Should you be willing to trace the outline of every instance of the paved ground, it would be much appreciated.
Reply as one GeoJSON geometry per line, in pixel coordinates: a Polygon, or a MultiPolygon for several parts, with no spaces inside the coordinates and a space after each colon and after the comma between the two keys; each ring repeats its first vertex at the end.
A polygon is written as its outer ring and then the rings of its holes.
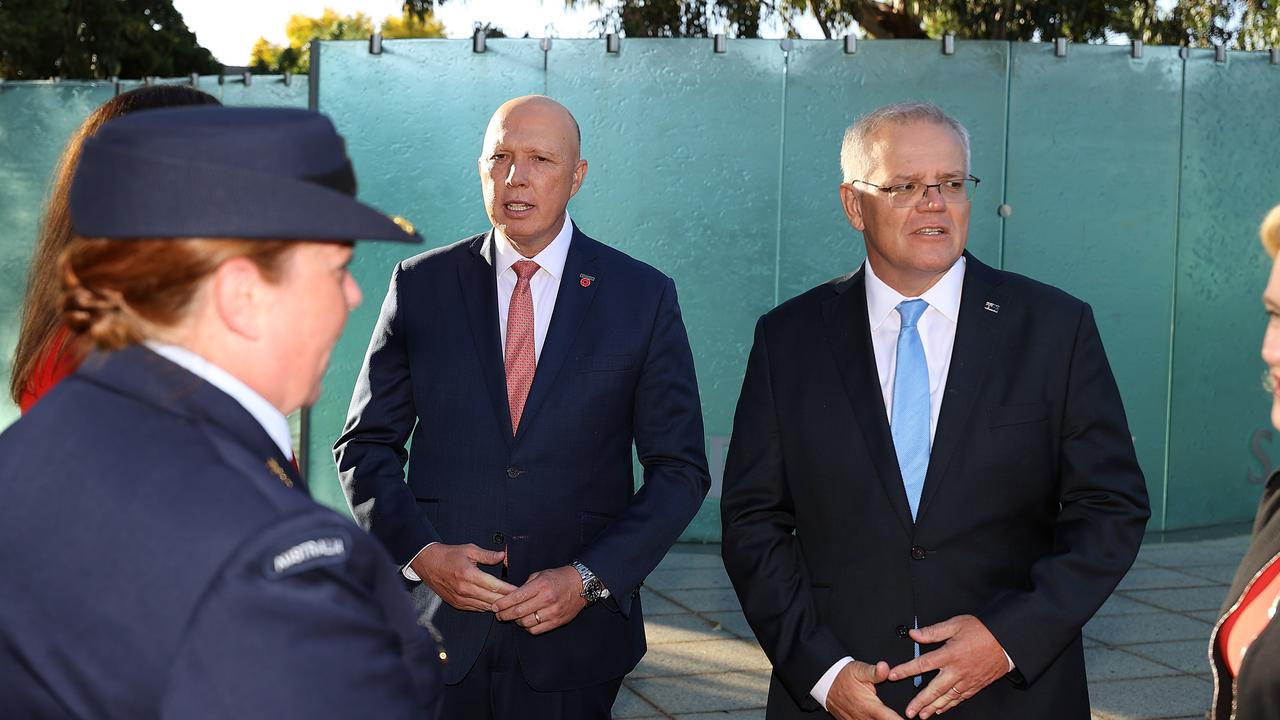
{"type": "MultiPolygon", "coordinates": [[[[1096,720],[1204,719],[1212,689],[1205,648],[1217,611],[1248,540],[1246,536],[1206,540],[1145,544],[1132,570],[1084,631],[1091,699],[1096,720]]],[[[614,709],[614,718],[735,720],[762,719],[770,666],[746,624],[718,554],[718,545],[679,545],[646,581],[643,598],[650,652],[626,681],[614,709]]]]}

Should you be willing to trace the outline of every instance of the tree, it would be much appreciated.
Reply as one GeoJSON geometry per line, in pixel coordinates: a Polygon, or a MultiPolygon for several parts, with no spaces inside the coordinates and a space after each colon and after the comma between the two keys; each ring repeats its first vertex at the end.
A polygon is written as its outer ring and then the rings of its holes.
{"type": "MultiPolygon", "coordinates": [[[[256,42],[251,52],[250,69],[256,73],[277,73],[282,72],[305,73],[309,71],[311,40],[343,40],[366,39],[374,32],[373,19],[361,12],[349,16],[341,15],[331,8],[326,8],[320,17],[308,17],[299,13],[290,17],[286,25],[287,46],[276,45],[261,36],[256,42]]],[[[401,17],[389,16],[382,23],[382,34],[386,38],[444,37],[444,26],[428,12],[420,16],[406,11],[401,17]]]]}
{"type": "MultiPolygon", "coordinates": [[[[796,36],[795,20],[806,13],[813,16],[827,39],[853,32],[872,38],[927,38],[954,32],[959,37],[978,39],[1033,40],[1063,37],[1078,42],[1100,42],[1120,34],[1151,43],[1199,46],[1222,44],[1248,50],[1280,46],[1280,0],[1177,0],[1171,8],[1162,10],[1159,0],[623,0],[617,3],[604,0],[565,0],[569,6],[589,5],[602,9],[597,25],[604,32],[618,28],[626,35],[636,37],[673,37],[704,36],[720,29],[734,37],[757,37],[762,23],[778,19],[792,36],[796,36]]],[[[440,0],[408,0],[406,12],[429,11],[440,0]]]]}
{"type": "Polygon", "coordinates": [[[100,79],[111,77],[174,76],[191,72],[216,73],[222,67],[209,51],[199,45],[170,0],[0,0],[0,75],[13,79],[28,79],[58,76],[69,78],[100,79]]]}

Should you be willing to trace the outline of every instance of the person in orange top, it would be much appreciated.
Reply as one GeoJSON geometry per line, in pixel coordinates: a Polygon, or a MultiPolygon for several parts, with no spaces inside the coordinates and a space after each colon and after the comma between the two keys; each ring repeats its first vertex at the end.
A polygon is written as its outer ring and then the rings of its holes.
{"type": "MultiPolygon", "coordinates": [[[[1210,716],[1215,720],[1253,720],[1280,718],[1280,624],[1275,618],[1280,600],[1280,474],[1280,470],[1268,478],[1256,517],[1250,546],[1238,568],[1210,642],[1209,654],[1214,675],[1214,701],[1210,716]]],[[[1280,430],[1280,261],[1273,261],[1273,268],[1262,299],[1269,318],[1260,354],[1267,366],[1267,385],[1273,397],[1271,421],[1280,430]]],[[[1280,205],[1270,211],[1261,228],[1262,245],[1273,259],[1280,250],[1280,205]]]]}
{"type": "Polygon", "coordinates": [[[221,104],[212,95],[185,86],[161,85],[139,88],[117,95],[90,114],[70,139],[60,159],[38,239],[33,253],[22,310],[22,323],[15,351],[10,382],[10,396],[24,414],[51,388],[75,370],[88,351],[88,341],[70,332],[61,320],[58,299],[60,295],[59,259],[72,237],[68,205],[70,186],[86,139],[94,135],[104,123],[117,117],[139,111],[176,106],[221,104]]]}

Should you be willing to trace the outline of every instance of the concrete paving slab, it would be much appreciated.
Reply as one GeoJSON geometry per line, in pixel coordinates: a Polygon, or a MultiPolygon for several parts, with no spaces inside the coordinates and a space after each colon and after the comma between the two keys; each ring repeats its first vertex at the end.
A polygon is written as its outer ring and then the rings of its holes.
{"type": "Polygon", "coordinates": [[[1147,720],[1185,716],[1203,717],[1211,699],[1212,685],[1201,678],[1183,676],[1149,678],[1090,683],[1090,691],[1092,708],[1095,716],[1108,720],[1147,720]]]}
{"type": "Polygon", "coordinates": [[[1149,604],[1137,601],[1120,593],[1116,593],[1109,597],[1098,611],[1096,616],[1134,614],[1156,612],[1165,608],[1156,608],[1149,604]]]}
{"type": "Polygon", "coordinates": [[[644,582],[646,586],[662,591],[681,589],[731,588],[731,582],[726,572],[721,568],[685,568],[687,569],[656,570],[649,575],[644,582]]]}
{"type": "Polygon", "coordinates": [[[746,671],[771,671],[772,665],[756,643],[733,638],[689,642],[671,643],[652,647],[637,667],[628,677],[636,680],[646,678],[746,671]]]}
{"type": "Polygon", "coordinates": [[[1157,566],[1173,567],[1205,565],[1228,565],[1233,567],[1239,563],[1247,547],[1234,543],[1225,545],[1220,543],[1208,544],[1189,543],[1183,544],[1143,547],[1138,557],[1157,566]]]}
{"type": "Polygon", "coordinates": [[[723,569],[723,562],[718,552],[694,552],[682,551],[681,546],[677,546],[674,550],[668,553],[655,570],[670,570],[704,568],[710,568],[723,569]]]}
{"type": "Polygon", "coordinates": [[[1128,653],[1122,650],[1102,647],[1093,647],[1085,650],[1085,658],[1087,677],[1090,683],[1095,682],[1175,675],[1179,674],[1178,670],[1128,653]]]}
{"type": "Polygon", "coordinates": [[[706,618],[718,623],[727,631],[738,637],[755,642],[755,635],[741,612],[731,611],[729,612],[708,613],[702,614],[706,618]]]}
{"type": "Polygon", "coordinates": [[[1206,610],[1204,611],[1193,611],[1186,613],[1187,615],[1203,621],[1211,625],[1215,625],[1220,618],[1220,610],[1216,610],[1210,611],[1206,610]]]}
{"type": "Polygon", "coordinates": [[[734,672],[689,676],[640,679],[632,682],[632,687],[638,694],[657,706],[667,714],[677,715],[718,711],[760,709],[764,707],[767,696],[769,677],[768,672],[734,672]]]}
{"type": "Polygon", "coordinates": [[[688,609],[674,603],[660,593],[648,588],[642,588],[641,595],[643,613],[646,619],[657,616],[671,614],[680,614],[689,612],[688,609]]]}
{"type": "Polygon", "coordinates": [[[680,714],[676,716],[676,720],[762,720],[765,716],[765,709],[763,707],[747,710],[725,711],[718,711],[703,713],[680,714]]]}
{"type": "Polygon", "coordinates": [[[615,720],[623,720],[637,718],[663,717],[656,707],[641,698],[628,688],[629,680],[624,680],[624,684],[613,706],[611,714],[615,720]]]}
{"type": "Polygon", "coordinates": [[[1148,568],[1137,568],[1131,569],[1118,586],[1118,590],[1157,589],[1204,586],[1216,584],[1204,578],[1162,567],[1152,567],[1148,568]]]}
{"type": "Polygon", "coordinates": [[[663,615],[650,618],[646,617],[645,627],[647,644],[652,646],[670,643],[699,641],[721,637],[735,638],[739,637],[720,626],[714,621],[693,613],[683,613],[672,615],[663,615]]]}
{"type": "Polygon", "coordinates": [[[1207,637],[1203,640],[1194,640],[1126,645],[1124,651],[1140,656],[1176,669],[1181,672],[1194,675],[1203,675],[1211,672],[1207,656],[1207,637]]]}
{"type": "Polygon", "coordinates": [[[663,591],[663,595],[672,601],[697,612],[741,611],[740,604],[734,591],[730,588],[720,588],[716,589],[683,589],[663,591]]]}
{"type": "Polygon", "coordinates": [[[1212,627],[1207,623],[1178,614],[1158,612],[1149,614],[1101,616],[1093,619],[1084,627],[1084,634],[1104,645],[1114,647],[1128,644],[1183,640],[1200,640],[1206,642],[1212,627]]]}
{"type": "Polygon", "coordinates": [[[1228,565],[1196,566],[1179,568],[1179,571],[1192,576],[1204,578],[1218,584],[1229,587],[1234,579],[1238,563],[1232,563],[1228,565]]]}
{"type": "Polygon", "coordinates": [[[1120,594],[1129,599],[1164,609],[1178,611],[1214,610],[1220,608],[1228,590],[1226,585],[1213,585],[1213,586],[1190,588],[1174,588],[1155,590],[1136,590],[1122,591],[1120,594]]]}

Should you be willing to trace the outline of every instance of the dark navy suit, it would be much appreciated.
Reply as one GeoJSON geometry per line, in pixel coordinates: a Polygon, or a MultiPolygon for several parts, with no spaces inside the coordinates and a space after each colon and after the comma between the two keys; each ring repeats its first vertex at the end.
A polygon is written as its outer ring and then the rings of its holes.
{"type": "MultiPolygon", "coordinates": [[[[517,435],[511,433],[489,232],[409,259],[397,266],[354,393],[346,430],[334,448],[340,476],[358,522],[386,544],[397,563],[408,563],[427,543],[474,544],[494,551],[509,548],[508,582],[519,586],[535,571],[564,566],[577,558],[599,576],[614,596],[586,608],[570,623],[539,637],[516,631],[515,652],[527,683],[537,690],[571,690],[620,678],[635,666],[646,650],[638,587],[694,516],[708,488],[703,431],[693,363],[672,280],[653,269],[574,230],[553,314],[517,435]],[[632,443],[644,468],[644,485],[634,489],[632,443]]],[[[510,632],[489,613],[458,611],[446,605],[435,618],[452,654],[445,682],[458,683],[469,673],[490,632],[510,632]]]]}
{"type": "Polygon", "coordinates": [[[341,517],[309,500],[290,464],[254,418],[228,395],[142,346],[131,346],[109,355],[94,355],[0,438],[0,481],[6,492],[0,507],[0,564],[6,575],[0,598],[0,715],[17,718],[268,718],[275,720],[329,717],[435,718],[440,682],[439,647],[417,624],[394,567],[377,542],[341,517]]]}
{"type": "MultiPolygon", "coordinates": [[[[1149,514],[1147,495],[1119,395],[1089,306],[1061,291],[1015,274],[994,270],[968,255],[953,351],[918,514],[913,522],[886,415],[868,323],[865,272],[860,270],[792,298],[760,318],[740,397],[724,477],[722,554],[747,619],[774,665],[767,718],[802,718],[819,709],[809,690],[843,656],[895,665],[911,660],[914,647],[906,631],[916,618],[922,628],[965,613],[978,616],[1011,657],[1017,669],[946,713],[947,720],[1017,718],[1088,720],[1089,708],[1081,630],[1134,562],[1149,514]]],[[[920,689],[905,680],[877,685],[880,700],[900,714],[920,689]]]]}

